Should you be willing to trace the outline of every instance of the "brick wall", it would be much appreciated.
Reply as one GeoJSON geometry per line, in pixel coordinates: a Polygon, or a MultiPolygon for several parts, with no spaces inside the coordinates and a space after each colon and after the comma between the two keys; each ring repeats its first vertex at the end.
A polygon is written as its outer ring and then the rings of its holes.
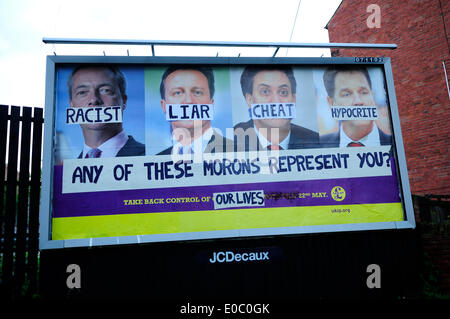
{"type": "Polygon", "coordinates": [[[395,87],[411,187],[412,194],[431,194],[450,195],[450,163],[449,159],[450,137],[450,102],[442,62],[446,62],[448,76],[450,76],[450,55],[449,51],[450,23],[450,1],[444,0],[385,0],[381,1],[373,0],[344,0],[328,24],[330,42],[395,43],[399,46],[397,50],[374,50],[346,49],[332,50],[332,56],[387,56],[391,58],[395,87]],[[366,23],[369,15],[366,11],[369,4],[377,4],[381,10],[381,28],[369,28],[366,23]]]}

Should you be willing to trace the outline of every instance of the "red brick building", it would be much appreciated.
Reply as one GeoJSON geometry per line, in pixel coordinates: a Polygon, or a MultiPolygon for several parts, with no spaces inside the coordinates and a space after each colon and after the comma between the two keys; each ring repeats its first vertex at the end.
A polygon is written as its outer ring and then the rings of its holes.
{"type": "Polygon", "coordinates": [[[448,78],[450,78],[450,0],[378,0],[343,0],[326,27],[329,32],[330,42],[357,43],[395,43],[399,48],[391,50],[332,49],[332,56],[391,56],[393,74],[411,189],[413,195],[415,214],[424,254],[424,267],[422,274],[425,296],[434,297],[444,295],[450,296],[450,222],[450,163],[449,159],[450,137],[450,98],[448,78]],[[379,25],[373,27],[376,21],[372,7],[368,9],[371,4],[376,5],[379,10],[379,25]]]}
{"type": "Polygon", "coordinates": [[[399,48],[391,50],[333,49],[332,56],[387,56],[391,58],[396,93],[412,194],[421,195],[431,194],[436,195],[450,195],[450,165],[449,156],[450,136],[450,98],[445,73],[450,78],[450,0],[407,0],[403,1],[393,0],[343,0],[326,27],[329,33],[330,42],[387,43],[395,43],[399,48]],[[367,10],[370,4],[378,5],[380,27],[373,27],[375,11],[367,10]]]}

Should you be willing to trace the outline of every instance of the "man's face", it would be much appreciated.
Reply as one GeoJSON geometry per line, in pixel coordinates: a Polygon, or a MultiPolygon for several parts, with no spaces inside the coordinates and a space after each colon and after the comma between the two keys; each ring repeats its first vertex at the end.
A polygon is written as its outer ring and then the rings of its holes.
{"type": "MultiPolygon", "coordinates": [[[[260,71],[255,76],[253,80],[253,94],[246,94],[246,100],[250,109],[251,104],[276,103],[296,103],[296,98],[295,94],[292,94],[292,88],[288,77],[283,71],[260,71]]],[[[271,128],[282,128],[290,125],[291,119],[262,119],[258,120],[253,120],[260,123],[262,127],[271,128]]]]}
{"type": "MultiPolygon", "coordinates": [[[[213,100],[210,96],[208,81],[205,75],[199,71],[195,70],[178,70],[168,75],[168,76],[165,80],[165,100],[161,100],[161,105],[165,113],[166,111],[166,104],[213,104],[213,100]]],[[[210,121],[194,120],[182,120],[178,121],[172,121],[171,124],[173,129],[180,128],[186,128],[188,129],[204,125],[210,121]]]]}
{"type": "Polygon", "coordinates": [[[347,106],[353,105],[354,106],[370,106],[375,104],[371,88],[366,78],[363,73],[359,72],[340,72],[336,75],[335,80],[334,105],[347,106]]]}
{"type": "MultiPolygon", "coordinates": [[[[331,106],[371,106],[375,105],[374,97],[369,84],[364,74],[356,71],[357,72],[338,72],[335,78],[335,90],[333,99],[328,97],[328,101],[331,106]]],[[[356,125],[366,125],[372,122],[369,120],[353,120],[349,121],[344,121],[356,125]]]]}
{"type": "MultiPolygon", "coordinates": [[[[84,68],[77,71],[73,76],[71,92],[72,96],[69,104],[73,107],[85,107],[108,106],[117,106],[121,105],[123,110],[127,98],[126,96],[122,97],[116,81],[115,81],[113,72],[105,68],[84,68]]],[[[91,129],[101,129],[110,124],[96,123],[98,124],[82,124],[83,127],[91,129]]]]}

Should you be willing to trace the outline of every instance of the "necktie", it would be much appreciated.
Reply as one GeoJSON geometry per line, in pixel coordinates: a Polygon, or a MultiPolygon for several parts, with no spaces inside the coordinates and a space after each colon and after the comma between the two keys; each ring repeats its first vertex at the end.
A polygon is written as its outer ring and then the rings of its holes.
{"type": "Polygon", "coordinates": [[[276,144],[272,144],[268,146],[267,149],[270,150],[283,150],[283,149],[280,145],[276,144]]]}
{"type": "Polygon", "coordinates": [[[346,146],[349,147],[361,147],[365,146],[365,145],[359,142],[351,142],[346,146]]]}
{"type": "Polygon", "coordinates": [[[99,158],[101,155],[102,151],[100,149],[94,148],[90,150],[89,150],[86,155],[85,158],[99,158]]]}
{"type": "Polygon", "coordinates": [[[192,148],[190,147],[186,147],[185,149],[182,147],[179,148],[179,153],[180,155],[185,154],[192,154],[193,152],[192,148]]]}

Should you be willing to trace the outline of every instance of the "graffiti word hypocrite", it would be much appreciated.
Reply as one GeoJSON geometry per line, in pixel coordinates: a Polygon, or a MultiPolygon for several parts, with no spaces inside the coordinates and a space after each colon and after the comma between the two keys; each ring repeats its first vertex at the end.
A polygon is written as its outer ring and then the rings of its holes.
{"type": "Polygon", "coordinates": [[[337,120],[353,120],[357,119],[370,120],[374,120],[378,119],[378,115],[376,106],[333,106],[331,110],[332,117],[337,120]]]}

